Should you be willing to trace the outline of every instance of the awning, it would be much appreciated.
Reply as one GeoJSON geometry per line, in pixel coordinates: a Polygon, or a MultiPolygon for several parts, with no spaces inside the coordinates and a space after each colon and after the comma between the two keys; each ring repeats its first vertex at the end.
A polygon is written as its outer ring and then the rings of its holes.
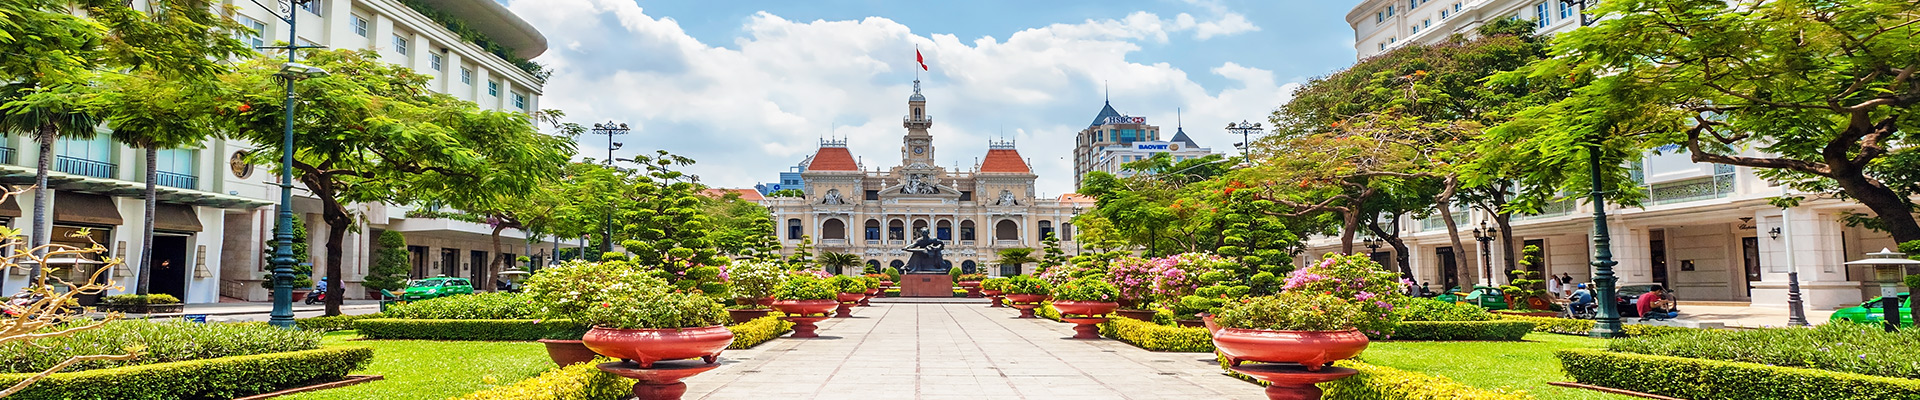
{"type": "Polygon", "coordinates": [[[0,202],[0,217],[21,217],[23,214],[18,204],[17,197],[19,196],[6,196],[5,202],[0,202]]]}
{"type": "Polygon", "coordinates": [[[186,205],[176,204],[160,203],[156,205],[154,227],[155,231],[198,232],[203,230],[194,207],[186,205]]]}
{"type": "Polygon", "coordinates": [[[120,225],[124,222],[117,208],[110,197],[101,195],[71,192],[55,191],[53,212],[54,222],[60,222],[115,226],[120,225]]]}

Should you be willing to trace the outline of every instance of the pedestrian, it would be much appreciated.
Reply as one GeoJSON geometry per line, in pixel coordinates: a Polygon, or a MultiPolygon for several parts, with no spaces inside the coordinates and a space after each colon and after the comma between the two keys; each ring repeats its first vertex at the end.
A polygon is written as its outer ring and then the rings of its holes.
{"type": "Polygon", "coordinates": [[[1549,275],[1546,281],[1548,293],[1557,295],[1560,291],[1561,284],[1559,278],[1549,275]]]}

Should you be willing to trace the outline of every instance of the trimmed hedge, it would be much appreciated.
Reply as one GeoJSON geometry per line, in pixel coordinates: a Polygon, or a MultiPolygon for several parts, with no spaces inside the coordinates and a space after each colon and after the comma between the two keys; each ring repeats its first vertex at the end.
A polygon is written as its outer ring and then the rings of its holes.
{"type": "Polygon", "coordinates": [[[791,330],[792,323],[771,315],[743,323],[726,327],[735,334],[734,341],[727,347],[731,349],[747,349],[775,338],[791,330]]]}
{"type": "MultiPolygon", "coordinates": [[[[97,328],[79,331],[70,335],[44,338],[33,341],[14,341],[0,344],[0,373],[36,373],[49,369],[74,356],[105,354],[125,354],[128,348],[138,347],[143,349],[139,357],[129,360],[99,360],[78,362],[62,370],[68,372],[247,355],[269,354],[320,348],[321,334],[276,328],[260,322],[230,323],[189,323],[176,320],[115,320],[97,328]]],[[[75,329],[92,324],[96,321],[81,319],[67,322],[51,329],[75,329]]]]}
{"type": "MultiPolygon", "coordinates": [[[[330,347],[321,349],[196,360],[53,374],[13,395],[7,400],[120,399],[226,399],[275,391],[313,382],[337,380],[369,363],[373,355],[372,349],[365,347],[330,347]]],[[[0,387],[11,386],[32,374],[0,374],[0,387]]]]}
{"type": "Polygon", "coordinates": [[[577,340],[588,329],[569,320],[485,319],[410,319],[376,318],[355,321],[354,325],[360,335],[368,339],[405,340],[459,340],[482,341],[529,341],[545,339],[577,340]]]}
{"type": "Polygon", "coordinates": [[[1535,398],[1523,391],[1488,390],[1465,385],[1446,378],[1348,360],[1335,362],[1336,366],[1360,370],[1359,375],[1319,385],[1324,391],[1324,399],[1383,400],[1523,400],[1535,398]]]}
{"type": "Polygon", "coordinates": [[[1607,350],[1616,352],[1752,363],[1788,367],[1819,369],[1840,372],[1909,379],[1920,379],[1920,360],[1915,359],[1915,349],[1920,348],[1920,331],[1885,332],[1880,326],[1839,322],[1805,328],[1783,328],[1740,330],[1704,330],[1680,334],[1612,340],[1607,343],[1607,350]]]}
{"type": "Polygon", "coordinates": [[[597,358],[591,362],[573,365],[549,371],[519,382],[476,392],[457,398],[461,400],[618,400],[631,396],[633,381],[597,369],[596,365],[610,360],[603,358],[597,358]]]}
{"type": "Polygon", "coordinates": [[[1536,323],[1525,321],[1407,321],[1401,322],[1390,339],[1395,340],[1477,340],[1500,341],[1518,341],[1535,329],[1536,323]]]}
{"type": "Polygon", "coordinates": [[[1595,349],[1564,349],[1556,352],[1568,374],[1580,383],[1695,400],[1806,399],[1920,399],[1920,380],[1883,377],[1812,369],[1772,366],[1762,364],[1611,352],[1595,349]]]}
{"type": "MultiPolygon", "coordinates": [[[[1538,332],[1585,336],[1590,332],[1596,323],[1592,320],[1512,315],[1496,315],[1503,320],[1525,321],[1536,323],[1534,331],[1538,332]]],[[[1628,337],[1647,336],[1657,336],[1675,333],[1694,332],[1702,329],[1684,327],[1634,324],[1623,324],[1621,333],[1628,337]]]]}
{"type": "Polygon", "coordinates": [[[1160,325],[1128,318],[1113,318],[1099,325],[1100,332],[1103,336],[1124,342],[1151,351],[1182,352],[1211,352],[1215,350],[1209,332],[1204,328],[1192,328],[1160,325]]]}
{"type": "Polygon", "coordinates": [[[461,295],[455,295],[403,303],[390,304],[383,313],[392,318],[421,319],[536,319],[540,308],[533,298],[525,294],[505,292],[489,292],[461,295]]]}
{"type": "Polygon", "coordinates": [[[379,313],[372,314],[325,316],[300,319],[295,319],[295,325],[299,330],[325,332],[348,330],[352,329],[356,320],[377,318],[387,318],[383,314],[379,313]]]}

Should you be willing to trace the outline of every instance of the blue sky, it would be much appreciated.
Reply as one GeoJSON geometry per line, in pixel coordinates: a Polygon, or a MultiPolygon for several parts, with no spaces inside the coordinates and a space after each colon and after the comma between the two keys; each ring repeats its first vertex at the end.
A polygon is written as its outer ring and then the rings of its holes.
{"type": "MultiPolygon", "coordinates": [[[[1188,133],[1203,145],[1225,151],[1233,141],[1218,127],[1228,120],[1259,119],[1286,100],[1290,85],[1353,63],[1352,32],[1343,20],[1351,1],[1162,0],[1089,2],[984,0],[963,2],[881,1],[717,1],[513,0],[509,7],[547,35],[552,50],[537,59],[558,71],[543,94],[542,107],[561,109],[580,122],[616,120],[637,126],[620,154],[666,149],[701,161],[690,169],[713,187],[746,187],[776,179],[776,174],[811,153],[820,137],[843,136],[868,169],[887,168],[898,162],[901,113],[914,75],[913,50],[918,45],[933,69],[923,77],[941,166],[970,168],[992,138],[1016,139],[1040,176],[1039,193],[1048,197],[1071,190],[1070,141],[1099,108],[1107,86],[1118,109],[1171,129],[1176,108],[1183,109],[1188,133]]],[[[605,154],[604,140],[583,140],[582,154],[605,154]]]]}

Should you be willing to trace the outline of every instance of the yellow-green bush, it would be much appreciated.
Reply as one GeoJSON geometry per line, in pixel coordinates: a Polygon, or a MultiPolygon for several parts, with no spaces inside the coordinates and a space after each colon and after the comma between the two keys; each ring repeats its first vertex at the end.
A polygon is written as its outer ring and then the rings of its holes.
{"type": "Polygon", "coordinates": [[[616,400],[630,397],[633,381],[599,370],[596,365],[610,360],[603,358],[598,358],[592,362],[576,364],[546,372],[538,376],[512,384],[475,392],[459,398],[459,400],[616,400]]]}
{"type": "Polygon", "coordinates": [[[1522,400],[1534,398],[1523,391],[1507,391],[1482,389],[1462,384],[1446,378],[1348,360],[1336,362],[1336,366],[1355,369],[1361,371],[1357,375],[1337,381],[1320,384],[1326,399],[1365,400],[1522,400]]]}
{"type": "Polygon", "coordinates": [[[325,316],[296,319],[295,324],[299,330],[310,331],[328,332],[353,329],[354,322],[362,319],[385,318],[384,314],[378,313],[371,314],[325,316]]]}
{"type": "Polygon", "coordinates": [[[1920,399],[1920,380],[1874,376],[1850,373],[1739,362],[1612,352],[1596,349],[1564,349],[1556,352],[1568,374],[1580,383],[1695,400],[1806,399],[1920,399]]]}
{"type": "Polygon", "coordinates": [[[1114,318],[1100,325],[1100,332],[1103,336],[1124,342],[1151,351],[1186,352],[1211,352],[1215,351],[1209,332],[1204,328],[1192,328],[1160,325],[1128,318],[1114,318]]]}
{"type": "MultiPolygon", "coordinates": [[[[328,347],[310,350],[181,361],[53,374],[8,397],[8,400],[112,399],[116,400],[207,399],[226,399],[276,391],[314,382],[337,380],[369,363],[373,355],[372,349],[365,347],[328,347]]],[[[10,387],[33,373],[0,374],[0,387],[10,387]]]]}
{"type": "Polygon", "coordinates": [[[726,327],[735,334],[734,341],[727,347],[731,349],[746,349],[778,337],[791,329],[792,323],[778,318],[778,316],[769,315],[744,323],[733,325],[726,327]]]}
{"type": "Polygon", "coordinates": [[[1042,305],[1034,310],[1035,315],[1039,317],[1055,321],[1061,321],[1061,316],[1057,309],[1055,309],[1050,301],[1042,303],[1042,305]]]}
{"type": "MultiPolygon", "coordinates": [[[[1596,324],[1593,320],[1496,314],[1499,318],[1503,320],[1525,321],[1535,323],[1534,331],[1538,332],[1586,336],[1596,324]]],[[[1686,327],[1628,324],[1623,324],[1621,333],[1626,336],[1657,336],[1673,333],[1694,331],[1699,329],[1686,327]]]]}

